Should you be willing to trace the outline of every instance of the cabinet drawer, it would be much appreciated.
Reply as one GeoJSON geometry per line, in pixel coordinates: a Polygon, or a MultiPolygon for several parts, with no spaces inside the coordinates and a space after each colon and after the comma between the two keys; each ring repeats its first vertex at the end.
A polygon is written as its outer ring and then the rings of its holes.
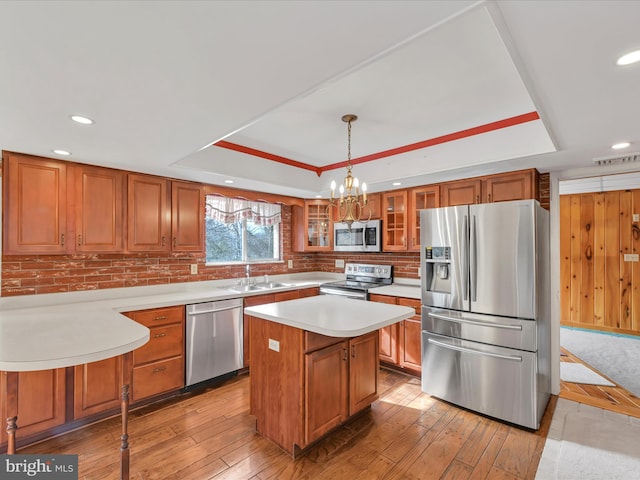
{"type": "Polygon", "coordinates": [[[421,301],[416,299],[406,298],[398,298],[398,305],[412,307],[415,311],[417,316],[421,316],[421,301]]]}
{"type": "Polygon", "coordinates": [[[152,363],[142,366],[133,368],[133,388],[132,401],[137,401],[147,397],[184,387],[184,357],[179,357],[152,363]]]}
{"type": "Polygon", "coordinates": [[[131,312],[125,315],[148,327],[170,323],[182,322],[184,319],[184,306],[174,306],[176,307],[171,307],[139,311],[131,312]]]}
{"type": "Polygon", "coordinates": [[[158,326],[150,326],[150,341],[133,352],[133,358],[134,366],[170,357],[179,356],[183,354],[184,346],[184,341],[183,322],[158,326]]]}
{"type": "Polygon", "coordinates": [[[321,334],[313,333],[315,332],[304,331],[304,348],[305,354],[333,344],[338,343],[344,340],[344,338],[326,336],[321,334]]]}

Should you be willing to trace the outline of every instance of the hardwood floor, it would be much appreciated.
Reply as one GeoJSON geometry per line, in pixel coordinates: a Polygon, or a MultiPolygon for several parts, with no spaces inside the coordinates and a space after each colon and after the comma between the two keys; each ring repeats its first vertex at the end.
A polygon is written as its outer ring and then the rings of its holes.
{"type": "MultiPolygon", "coordinates": [[[[338,429],[294,460],[273,444],[255,433],[255,420],[249,413],[249,375],[239,376],[220,386],[132,411],[129,424],[132,480],[269,479],[457,479],[480,479],[503,480],[534,479],[557,398],[553,395],[539,431],[535,432],[499,422],[453,406],[421,392],[419,379],[383,369],[380,373],[380,399],[352,422],[338,429]]],[[[86,480],[118,479],[120,419],[112,418],[44,442],[21,449],[18,453],[60,453],[79,454],[79,478],[86,480]]]]}
{"type": "MultiPolygon", "coordinates": [[[[575,401],[581,403],[594,406],[619,413],[640,418],[640,399],[630,392],[618,385],[614,387],[572,383],[561,381],[560,397],[575,401]]],[[[565,349],[561,347],[561,362],[571,362],[580,363],[590,368],[613,383],[616,383],[614,380],[599,372],[565,349]]]]}

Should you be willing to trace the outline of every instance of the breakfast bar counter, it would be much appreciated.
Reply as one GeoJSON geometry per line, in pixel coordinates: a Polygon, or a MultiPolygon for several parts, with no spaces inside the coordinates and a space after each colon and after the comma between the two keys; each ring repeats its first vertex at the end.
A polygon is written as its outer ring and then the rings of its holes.
{"type": "Polygon", "coordinates": [[[251,360],[250,387],[251,413],[256,416],[256,428],[258,433],[271,440],[293,456],[306,448],[371,405],[378,397],[378,329],[414,316],[414,310],[408,307],[355,300],[342,297],[322,295],[246,308],[245,313],[250,316],[250,356],[251,360]]]}

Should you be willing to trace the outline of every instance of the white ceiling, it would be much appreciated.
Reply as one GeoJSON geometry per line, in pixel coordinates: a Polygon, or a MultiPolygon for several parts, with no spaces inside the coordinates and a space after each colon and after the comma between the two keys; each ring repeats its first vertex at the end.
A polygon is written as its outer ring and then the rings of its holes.
{"type": "Polygon", "coordinates": [[[69,160],[218,184],[232,178],[235,187],[305,197],[328,195],[331,179],[340,180],[346,171],[342,167],[321,173],[213,145],[220,140],[315,167],[326,167],[347,159],[347,129],[340,116],[350,112],[360,117],[352,126],[353,173],[369,184],[371,191],[390,190],[392,180],[410,186],[529,167],[547,171],[593,167],[593,158],[613,155],[610,145],[624,139],[633,143],[626,152],[639,152],[640,64],[617,68],[614,61],[625,52],[640,48],[640,1],[366,1],[283,1],[149,1],[143,2],[1,1],[0,9],[0,149],[58,158],[53,149],[71,150],[69,160]],[[397,154],[360,164],[356,159],[533,112],[538,112],[540,119],[397,154]],[[68,119],[72,113],[93,117],[95,125],[81,126],[68,119]]]}

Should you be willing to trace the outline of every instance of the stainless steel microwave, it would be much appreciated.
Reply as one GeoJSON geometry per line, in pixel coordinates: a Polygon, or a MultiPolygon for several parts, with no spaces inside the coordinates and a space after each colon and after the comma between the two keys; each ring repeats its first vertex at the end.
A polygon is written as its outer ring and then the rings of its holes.
{"type": "Polygon", "coordinates": [[[381,220],[370,220],[366,222],[354,222],[349,230],[347,223],[334,223],[334,251],[349,252],[381,252],[381,220]]]}

